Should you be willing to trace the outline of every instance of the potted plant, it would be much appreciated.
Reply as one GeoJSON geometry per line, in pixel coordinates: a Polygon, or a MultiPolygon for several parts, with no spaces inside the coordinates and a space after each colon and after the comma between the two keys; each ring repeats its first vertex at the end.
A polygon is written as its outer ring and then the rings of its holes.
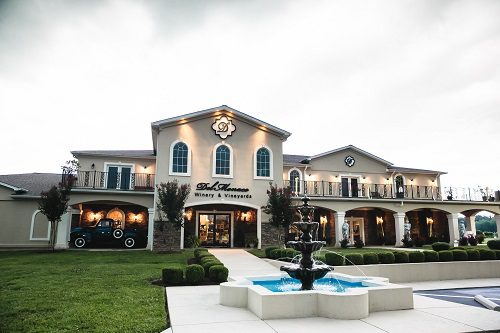
{"type": "Polygon", "coordinates": [[[450,187],[447,192],[448,196],[447,194],[447,200],[453,200],[453,195],[452,188],[450,187]]]}
{"type": "Polygon", "coordinates": [[[259,239],[257,238],[253,238],[249,239],[249,240],[247,244],[248,247],[253,248],[257,247],[259,243],[259,239]]]}

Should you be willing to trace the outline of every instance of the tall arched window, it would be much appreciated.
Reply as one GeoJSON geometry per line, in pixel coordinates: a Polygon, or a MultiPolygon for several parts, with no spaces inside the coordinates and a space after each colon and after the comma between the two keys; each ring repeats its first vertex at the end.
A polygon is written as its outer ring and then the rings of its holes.
{"type": "Polygon", "coordinates": [[[170,175],[181,175],[190,176],[190,152],[189,148],[187,144],[181,141],[176,141],[171,145],[170,158],[171,156],[170,169],[170,175]]]}
{"type": "Polygon", "coordinates": [[[214,157],[215,166],[214,175],[217,176],[225,176],[232,177],[232,151],[230,147],[224,144],[221,144],[215,148],[215,152],[214,157]]]}
{"type": "Polygon", "coordinates": [[[395,185],[395,190],[397,199],[398,198],[403,198],[405,197],[404,184],[404,177],[401,175],[397,175],[394,179],[395,185]]]}
{"type": "Polygon", "coordinates": [[[272,178],[272,155],[271,150],[265,147],[261,147],[256,151],[255,156],[255,178],[264,178],[268,179],[272,178]]]}
{"type": "Polygon", "coordinates": [[[298,193],[302,192],[301,191],[301,175],[299,170],[297,169],[291,169],[289,173],[289,180],[290,184],[289,185],[293,192],[298,193]]]}

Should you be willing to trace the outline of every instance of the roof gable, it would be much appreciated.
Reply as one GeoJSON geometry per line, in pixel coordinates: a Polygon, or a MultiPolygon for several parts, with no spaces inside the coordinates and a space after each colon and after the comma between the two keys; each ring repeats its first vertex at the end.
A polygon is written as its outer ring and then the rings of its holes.
{"type": "Polygon", "coordinates": [[[362,155],[379,162],[386,165],[387,166],[393,165],[394,164],[377,156],[367,152],[359,148],[352,145],[347,145],[349,146],[346,146],[329,151],[319,154],[310,157],[309,160],[317,159],[329,155],[337,153],[348,150],[352,150],[362,155]]]}
{"type": "Polygon", "coordinates": [[[284,142],[291,134],[291,133],[258,119],[225,105],[221,106],[199,111],[178,116],[157,121],[151,123],[154,150],[156,149],[157,139],[157,135],[162,128],[173,126],[176,126],[202,119],[209,118],[216,116],[225,115],[229,117],[246,123],[259,129],[273,134],[279,137],[284,142]]]}

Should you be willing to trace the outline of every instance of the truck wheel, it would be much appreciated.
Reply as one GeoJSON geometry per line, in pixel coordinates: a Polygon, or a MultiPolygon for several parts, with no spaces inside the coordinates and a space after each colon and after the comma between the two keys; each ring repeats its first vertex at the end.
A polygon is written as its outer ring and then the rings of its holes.
{"type": "Polygon", "coordinates": [[[132,237],[127,237],[126,239],[125,237],[124,243],[125,247],[129,248],[133,248],[135,244],[135,239],[132,237]]]}
{"type": "Polygon", "coordinates": [[[73,242],[76,248],[81,248],[85,247],[87,242],[86,242],[85,238],[81,237],[79,237],[75,239],[74,242],[73,242]]]}
{"type": "Polygon", "coordinates": [[[117,239],[121,238],[122,237],[124,233],[122,229],[115,229],[113,232],[113,237],[117,239]]]}

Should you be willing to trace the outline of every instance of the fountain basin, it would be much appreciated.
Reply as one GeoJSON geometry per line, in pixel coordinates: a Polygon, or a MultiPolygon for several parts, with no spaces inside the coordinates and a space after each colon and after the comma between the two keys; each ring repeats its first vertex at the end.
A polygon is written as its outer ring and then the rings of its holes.
{"type": "Polygon", "coordinates": [[[352,276],[343,274],[330,272],[325,278],[332,278],[352,283],[360,283],[364,288],[348,288],[343,292],[316,290],[273,292],[260,285],[255,285],[252,281],[281,280],[281,275],[258,276],[242,278],[229,282],[220,284],[220,305],[247,308],[261,319],[269,319],[314,317],[318,316],[339,319],[360,319],[368,317],[370,312],[409,309],[413,309],[413,289],[409,287],[389,283],[386,278],[352,276]]]}

